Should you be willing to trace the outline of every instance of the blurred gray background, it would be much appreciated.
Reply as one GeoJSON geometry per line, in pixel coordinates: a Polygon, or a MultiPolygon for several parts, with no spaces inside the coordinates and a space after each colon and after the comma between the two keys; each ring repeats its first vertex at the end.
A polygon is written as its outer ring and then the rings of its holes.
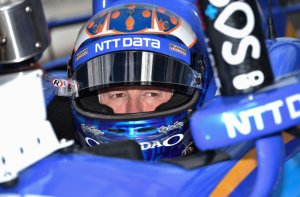
{"type": "MultiPolygon", "coordinates": [[[[92,15],[92,0],[42,0],[45,16],[48,21],[60,21],[65,19],[74,17],[92,15]]],[[[41,63],[57,58],[69,55],[71,54],[76,38],[81,27],[83,23],[61,27],[59,27],[50,29],[51,39],[51,44],[45,52],[41,60],[41,63]]]]}

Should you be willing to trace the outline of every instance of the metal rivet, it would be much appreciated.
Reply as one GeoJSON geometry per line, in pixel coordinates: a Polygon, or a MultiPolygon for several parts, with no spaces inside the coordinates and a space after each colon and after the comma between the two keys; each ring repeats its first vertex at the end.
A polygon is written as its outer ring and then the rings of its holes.
{"type": "Polygon", "coordinates": [[[25,8],[26,12],[31,12],[32,10],[33,9],[29,6],[28,6],[25,8]]]}
{"type": "Polygon", "coordinates": [[[4,177],[11,177],[12,176],[11,172],[5,172],[4,175],[4,177]]]}
{"type": "Polygon", "coordinates": [[[7,40],[6,38],[0,38],[0,45],[4,46],[6,44],[7,40]]]}
{"type": "Polygon", "coordinates": [[[1,160],[3,165],[7,164],[6,163],[6,161],[4,157],[2,156],[1,160]]]}
{"type": "Polygon", "coordinates": [[[38,42],[36,43],[35,44],[36,49],[37,48],[41,48],[41,44],[38,42]]]}

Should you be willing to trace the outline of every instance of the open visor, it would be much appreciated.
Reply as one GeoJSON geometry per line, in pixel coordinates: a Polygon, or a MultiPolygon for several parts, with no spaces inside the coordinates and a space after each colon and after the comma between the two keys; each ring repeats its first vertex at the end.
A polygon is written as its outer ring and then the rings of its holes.
{"type": "Polygon", "coordinates": [[[103,88],[110,87],[115,87],[127,85],[148,85],[161,86],[180,89],[186,93],[192,89],[197,88],[201,88],[201,74],[195,71],[188,65],[182,61],[179,61],[171,57],[162,54],[144,51],[121,51],[103,55],[92,59],[81,65],[79,67],[72,76],[72,81],[76,83],[76,87],[77,91],[72,93],[78,96],[103,88]]]}

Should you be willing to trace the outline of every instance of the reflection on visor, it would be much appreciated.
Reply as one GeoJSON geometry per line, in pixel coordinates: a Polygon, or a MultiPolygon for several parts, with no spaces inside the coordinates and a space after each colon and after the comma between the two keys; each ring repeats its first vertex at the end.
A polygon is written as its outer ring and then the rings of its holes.
{"type": "Polygon", "coordinates": [[[160,83],[172,85],[179,85],[196,88],[201,88],[200,80],[201,74],[193,70],[190,66],[175,59],[161,54],[142,51],[121,51],[123,52],[112,53],[99,56],[80,66],[74,73],[71,80],[77,81],[76,82],[79,93],[82,91],[93,91],[103,87],[107,87],[110,85],[124,83],[141,83],[145,82],[154,83],[160,83]]]}

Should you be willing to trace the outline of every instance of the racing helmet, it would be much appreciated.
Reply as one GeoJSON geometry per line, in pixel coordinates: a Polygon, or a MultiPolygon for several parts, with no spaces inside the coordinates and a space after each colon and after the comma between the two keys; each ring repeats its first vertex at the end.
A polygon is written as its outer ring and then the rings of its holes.
{"type": "Polygon", "coordinates": [[[145,160],[158,160],[164,158],[172,158],[187,155],[194,151],[193,142],[189,127],[189,118],[191,114],[201,103],[205,91],[207,74],[203,56],[197,42],[197,38],[190,25],[182,18],[176,14],[162,7],[141,3],[139,4],[124,4],[111,7],[98,13],[85,23],[79,33],[68,67],[69,86],[72,91],[71,110],[75,123],[78,139],[83,146],[93,146],[118,140],[134,140],[139,143],[145,160]],[[109,89],[119,87],[130,87],[133,86],[152,86],[172,89],[172,97],[169,101],[158,106],[154,111],[148,112],[117,114],[109,106],[99,103],[98,94],[109,89]]]}

